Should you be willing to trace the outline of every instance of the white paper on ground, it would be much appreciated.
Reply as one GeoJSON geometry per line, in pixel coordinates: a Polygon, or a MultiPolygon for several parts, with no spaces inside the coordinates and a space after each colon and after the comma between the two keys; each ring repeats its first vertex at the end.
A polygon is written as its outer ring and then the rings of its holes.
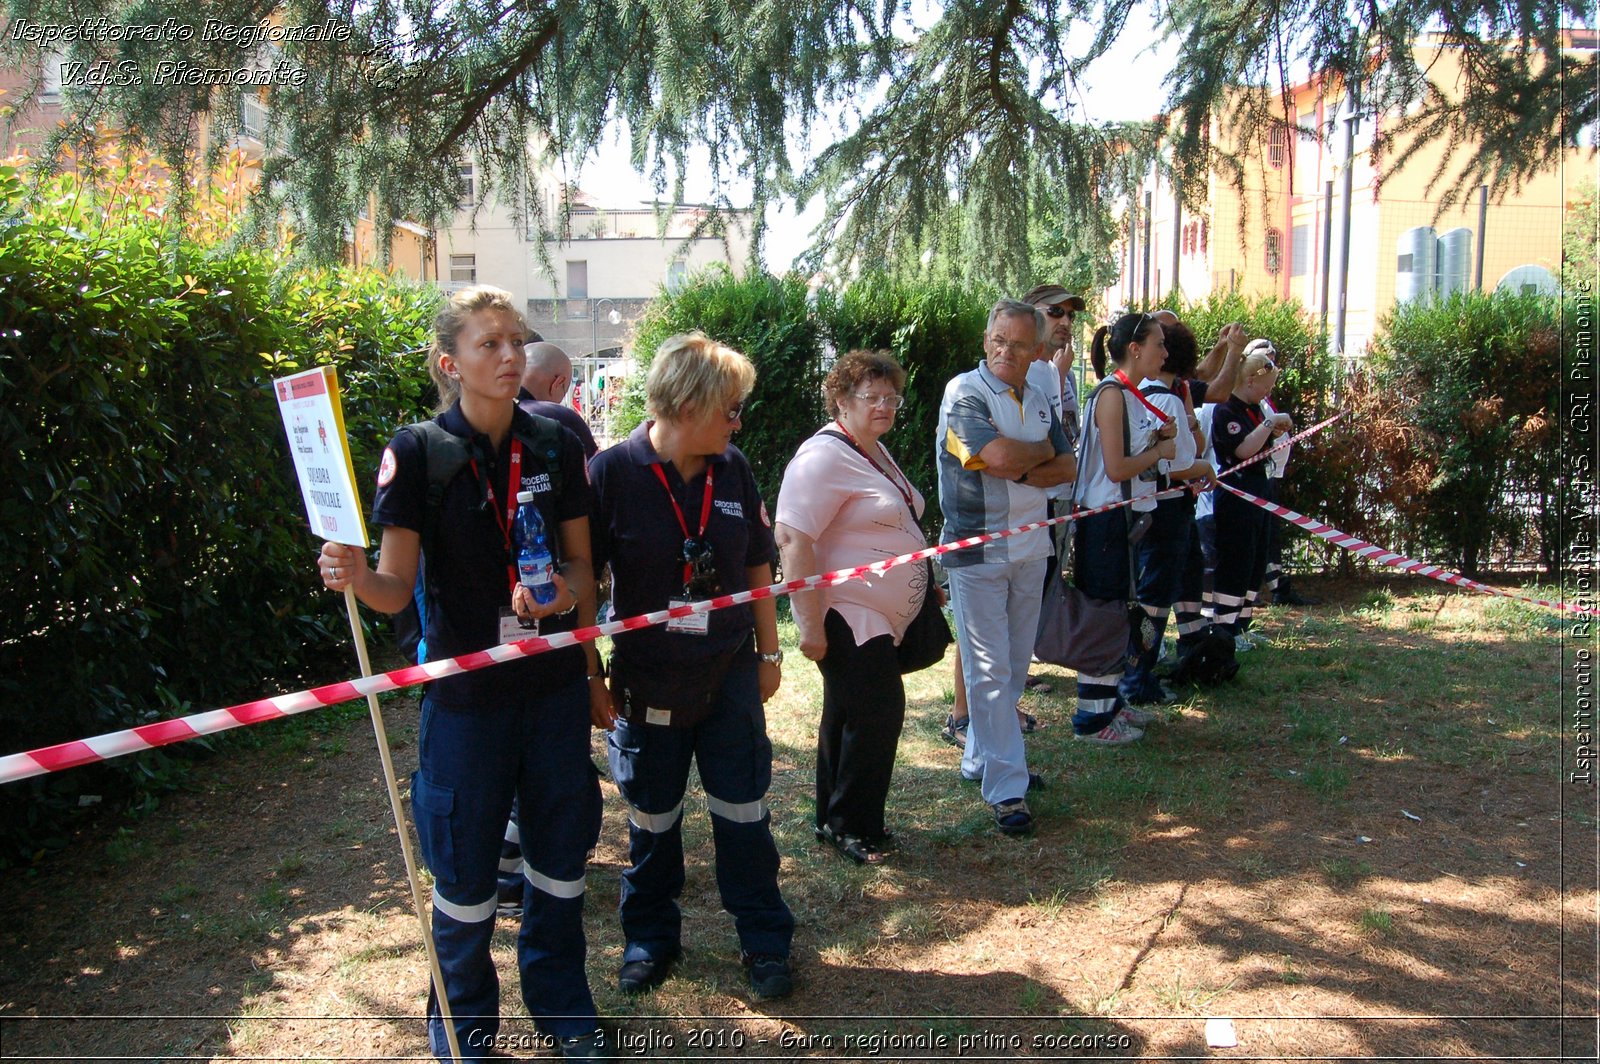
{"type": "Polygon", "coordinates": [[[1208,1047],[1215,1048],[1222,1048],[1235,1047],[1238,1043],[1233,1021],[1227,1018],[1211,1018],[1206,1021],[1205,1034],[1208,1047]]]}

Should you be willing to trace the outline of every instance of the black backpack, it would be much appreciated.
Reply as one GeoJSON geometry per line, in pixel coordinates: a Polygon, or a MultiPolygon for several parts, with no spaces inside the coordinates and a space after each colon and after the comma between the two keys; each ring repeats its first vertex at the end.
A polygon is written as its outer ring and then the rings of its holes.
{"type": "Polygon", "coordinates": [[[1208,627],[1188,648],[1180,652],[1179,659],[1169,678],[1176,684],[1192,684],[1200,686],[1213,686],[1232,680],[1239,670],[1234,640],[1213,625],[1208,627]]]}
{"type": "MultiPolygon", "coordinates": [[[[400,431],[417,438],[423,457],[428,479],[419,558],[418,584],[422,592],[421,607],[416,593],[403,610],[392,616],[391,623],[400,649],[409,661],[418,661],[417,652],[425,633],[427,603],[434,601],[437,591],[424,563],[437,542],[442,499],[448,486],[472,458],[469,441],[451,433],[436,419],[404,426],[400,431]]],[[[567,431],[553,419],[527,413],[519,408],[513,420],[512,432],[533,459],[533,468],[544,472],[549,478],[552,492],[559,496],[563,486],[561,467],[562,434],[567,431]]]]}

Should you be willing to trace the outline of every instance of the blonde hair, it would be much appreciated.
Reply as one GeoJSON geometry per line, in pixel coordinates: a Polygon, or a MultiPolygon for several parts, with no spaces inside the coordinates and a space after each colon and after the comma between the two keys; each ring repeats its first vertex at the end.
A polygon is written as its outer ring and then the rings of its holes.
{"type": "Polygon", "coordinates": [[[438,413],[447,410],[460,398],[461,382],[444,372],[440,359],[447,354],[455,357],[458,336],[472,314],[485,310],[500,310],[512,314],[522,330],[527,328],[525,317],[515,304],[512,294],[494,286],[478,285],[454,292],[437,314],[434,325],[434,336],[428,355],[428,370],[439,394],[438,413]]]}
{"type": "Polygon", "coordinates": [[[1275,373],[1279,370],[1269,352],[1256,351],[1243,357],[1236,371],[1232,390],[1237,390],[1256,377],[1264,373],[1275,373]]]}
{"type": "Polygon", "coordinates": [[[727,409],[743,401],[753,389],[756,378],[755,368],[745,355],[696,331],[671,336],[658,347],[646,380],[646,406],[651,417],[663,420],[690,421],[713,409],[727,409]]]}

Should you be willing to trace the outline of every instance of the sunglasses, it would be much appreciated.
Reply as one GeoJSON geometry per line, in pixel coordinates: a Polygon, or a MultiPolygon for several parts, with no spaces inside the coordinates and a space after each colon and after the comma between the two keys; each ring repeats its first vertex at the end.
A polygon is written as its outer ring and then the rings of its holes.
{"type": "Polygon", "coordinates": [[[1056,304],[1044,308],[1044,313],[1049,317],[1053,319],[1058,319],[1064,317],[1069,317],[1074,313],[1062,304],[1056,304]]]}

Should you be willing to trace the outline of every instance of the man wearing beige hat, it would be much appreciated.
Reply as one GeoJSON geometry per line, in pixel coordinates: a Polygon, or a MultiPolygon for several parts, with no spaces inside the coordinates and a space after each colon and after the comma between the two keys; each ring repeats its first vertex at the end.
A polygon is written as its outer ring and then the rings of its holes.
{"type": "Polygon", "coordinates": [[[1039,358],[1052,364],[1056,372],[1056,391],[1060,397],[1058,413],[1064,430],[1076,449],[1079,432],[1079,406],[1076,383],[1071,372],[1075,357],[1072,332],[1076,314],[1083,311],[1086,305],[1082,296],[1072,293],[1059,284],[1040,284],[1026,293],[1021,301],[1041,308],[1047,316],[1048,334],[1039,358]]]}

